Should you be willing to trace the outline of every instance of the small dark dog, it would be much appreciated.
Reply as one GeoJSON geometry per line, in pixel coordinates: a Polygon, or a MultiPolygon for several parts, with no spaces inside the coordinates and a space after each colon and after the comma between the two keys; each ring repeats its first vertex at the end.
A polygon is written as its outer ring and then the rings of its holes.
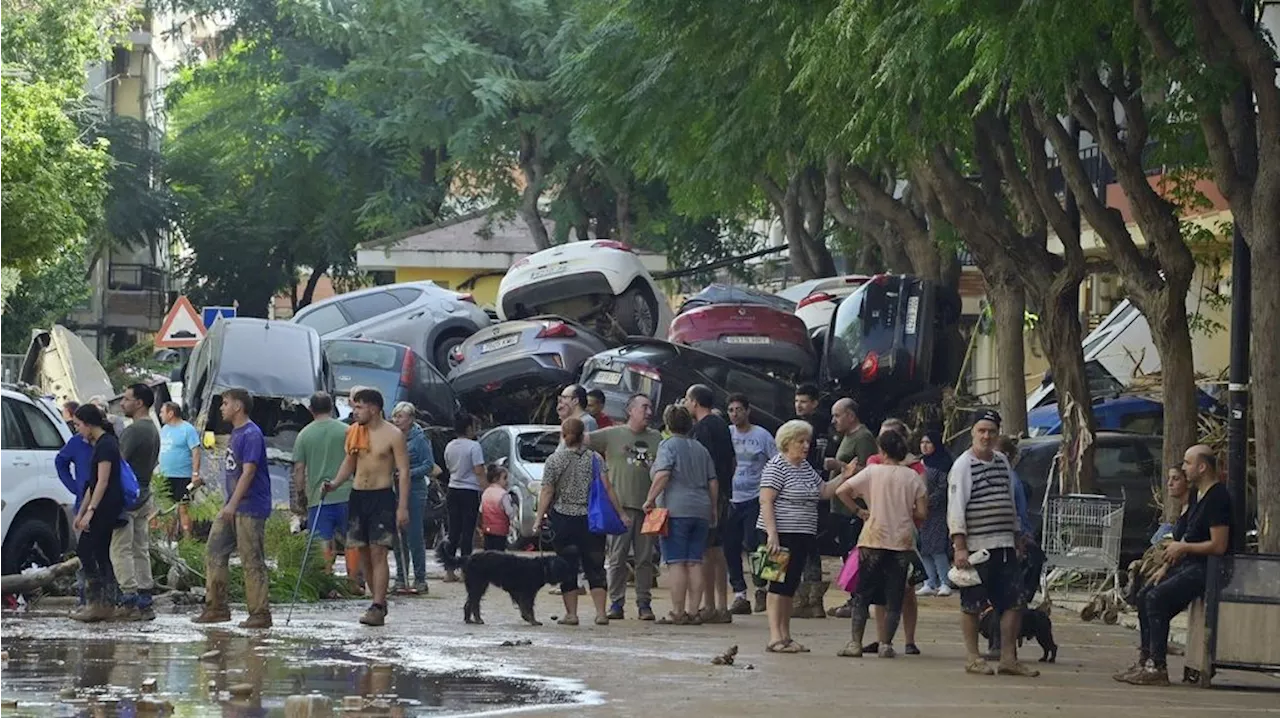
{"type": "Polygon", "coordinates": [[[534,626],[542,625],[534,615],[534,603],[538,591],[547,584],[559,584],[576,580],[576,573],[567,561],[559,556],[551,555],[529,558],[506,552],[492,551],[480,551],[460,560],[453,556],[446,541],[437,546],[437,558],[447,570],[462,570],[468,597],[464,605],[464,621],[469,624],[484,624],[480,610],[482,598],[491,584],[507,592],[519,610],[523,620],[534,626]]]}
{"type": "MultiPolygon", "coordinates": [[[[1038,662],[1055,663],[1058,647],[1054,640],[1052,632],[1052,622],[1048,611],[1040,608],[1023,608],[1020,634],[1018,638],[1018,645],[1021,646],[1024,639],[1033,638],[1038,642],[1044,653],[1038,662]]],[[[989,604],[980,616],[979,629],[982,636],[989,640],[989,652],[998,652],[1001,640],[999,616],[989,604]]]]}

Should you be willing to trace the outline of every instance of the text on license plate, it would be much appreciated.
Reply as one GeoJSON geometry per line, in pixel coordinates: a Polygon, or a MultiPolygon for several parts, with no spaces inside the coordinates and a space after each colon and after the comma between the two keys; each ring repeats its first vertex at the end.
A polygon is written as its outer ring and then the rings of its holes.
{"type": "Polygon", "coordinates": [[[761,345],[770,343],[770,338],[765,336],[747,336],[726,336],[722,338],[724,342],[732,344],[742,344],[761,345]]]}
{"type": "Polygon", "coordinates": [[[531,275],[531,279],[535,280],[563,273],[568,269],[568,263],[564,262],[545,266],[534,269],[531,275]]]}
{"type": "Polygon", "coordinates": [[[516,345],[519,342],[520,334],[512,334],[506,336],[500,337],[494,340],[481,344],[480,349],[481,354],[487,353],[516,345]]]}
{"type": "Polygon", "coordinates": [[[910,296],[908,300],[905,325],[905,334],[910,335],[915,335],[919,308],[919,296],[910,296]]]}
{"type": "Polygon", "coordinates": [[[608,386],[615,386],[621,383],[622,374],[618,372],[606,371],[598,371],[592,378],[593,383],[608,386]]]}

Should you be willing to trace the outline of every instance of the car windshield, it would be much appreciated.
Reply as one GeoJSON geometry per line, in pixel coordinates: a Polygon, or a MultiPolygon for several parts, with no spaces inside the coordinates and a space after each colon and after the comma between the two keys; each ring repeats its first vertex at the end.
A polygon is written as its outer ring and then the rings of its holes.
{"type": "Polygon", "coordinates": [[[332,341],[325,344],[324,351],[331,365],[358,366],[386,370],[398,370],[401,366],[401,348],[394,346],[369,342],[347,341],[332,341]]]}
{"type": "Polygon", "coordinates": [[[520,434],[517,441],[518,451],[520,460],[525,463],[542,464],[557,450],[560,440],[559,432],[554,431],[539,431],[520,434]]]}

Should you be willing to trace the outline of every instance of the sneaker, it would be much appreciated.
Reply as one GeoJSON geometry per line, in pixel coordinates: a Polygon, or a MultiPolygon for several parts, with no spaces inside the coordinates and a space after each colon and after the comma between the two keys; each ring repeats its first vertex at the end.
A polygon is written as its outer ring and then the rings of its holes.
{"type": "Polygon", "coordinates": [[[878,654],[879,658],[888,659],[896,658],[896,652],[891,644],[884,644],[879,647],[878,654]]]}
{"type": "Polygon", "coordinates": [[[369,626],[380,626],[384,625],[387,612],[387,607],[379,604],[372,604],[359,620],[363,624],[369,626]]]}
{"type": "Polygon", "coordinates": [[[152,621],[156,619],[156,615],[152,605],[138,607],[140,621],[152,621]]]}
{"type": "MultiPolygon", "coordinates": [[[[638,619],[642,621],[655,621],[656,617],[650,605],[648,604],[638,605],[638,619]]],[[[621,617],[621,608],[619,608],[619,617],[621,617]]],[[[612,618],[612,614],[608,617],[612,618]]]]}
{"type": "Polygon", "coordinates": [[[93,623],[111,620],[114,615],[115,609],[111,605],[103,603],[97,604],[89,604],[84,611],[78,612],[71,616],[73,620],[86,623],[93,623]]]}
{"type": "Polygon", "coordinates": [[[245,620],[238,624],[240,628],[251,629],[264,629],[271,628],[273,624],[272,618],[270,614],[260,614],[258,615],[252,615],[245,620]]]}
{"type": "Polygon", "coordinates": [[[231,616],[229,610],[219,610],[206,607],[200,614],[192,619],[192,623],[203,624],[222,623],[231,621],[231,616]]]}
{"type": "Polygon", "coordinates": [[[939,597],[947,597],[953,595],[953,591],[951,587],[945,584],[937,590],[936,595],[939,597]]]}
{"type": "Polygon", "coordinates": [[[926,584],[922,584],[915,592],[915,596],[927,596],[934,595],[935,589],[931,587],[926,584]]]}
{"type": "Polygon", "coordinates": [[[427,596],[429,593],[429,587],[427,582],[425,579],[421,579],[414,582],[413,586],[418,595],[423,596],[427,596]]]}
{"type": "Polygon", "coordinates": [[[1128,679],[1139,672],[1144,668],[1144,661],[1140,659],[1124,669],[1112,675],[1113,680],[1120,682],[1128,682],[1128,679]]]}
{"type": "Polygon", "coordinates": [[[134,622],[143,620],[139,609],[136,605],[130,604],[123,604],[115,607],[112,615],[109,620],[113,622],[134,622]]]}
{"type": "MultiPolygon", "coordinates": [[[[1040,675],[1039,671],[1026,665],[1021,662],[1016,661],[1011,664],[999,664],[997,670],[998,675],[1010,675],[1026,677],[1036,677],[1040,675]]],[[[1165,679],[1165,685],[1168,685],[1167,673],[1165,679]]]]}
{"type": "Polygon", "coordinates": [[[622,620],[624,617],[624,609],[622,603],[612,603],[606,615],[610,620],[622,620]]]}
{"type": "Polygon", "coordinates": [[[1147,663],[1139,670],[1128,676],[1124,682],[1134,685],[1149,686],[1170,686],[1168,675],[1167,667],[1157,668],[1151,661],[1147,661],[1147,663]]]}
{"type": "Polygon", "coordinates": [[[907,643],[904,648],[904,653],[908,655],[920,655],[921,653],[917,645],[913,643],[907,643]]]}
{"type": "Polygon", "coordinates": [[[729,610],[732,615],[752,615],[752,607],[750,601],[743,595],[739,595],[734,598],[729,610]]]}
{"type": "Polygon", "coordinates": [[[966,663],[965,668],[966,673],[978,675],[985,675],[989,676],[995,673],[986,660],[982,658],[976,658],[966,663]]]}
{"type": "Polygon", "coordinates": [[[851,641],[846,644],[847,645],[836,654],[840,657],[861,658],[864,652],[861,646],[855,641],[851,641]]]}

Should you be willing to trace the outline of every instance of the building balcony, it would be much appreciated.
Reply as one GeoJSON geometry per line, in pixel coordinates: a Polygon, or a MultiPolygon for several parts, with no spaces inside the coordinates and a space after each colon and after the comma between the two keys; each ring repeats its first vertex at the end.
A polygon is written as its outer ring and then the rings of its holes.
{"type": "Polygon", "coordinates": [[[149,332],[158,331],[172,300],[169,274],[165,271],[150,265],[112,263],[108,269],[108,278],[101,323],[104,328],[132,329],[149,332]]]}

